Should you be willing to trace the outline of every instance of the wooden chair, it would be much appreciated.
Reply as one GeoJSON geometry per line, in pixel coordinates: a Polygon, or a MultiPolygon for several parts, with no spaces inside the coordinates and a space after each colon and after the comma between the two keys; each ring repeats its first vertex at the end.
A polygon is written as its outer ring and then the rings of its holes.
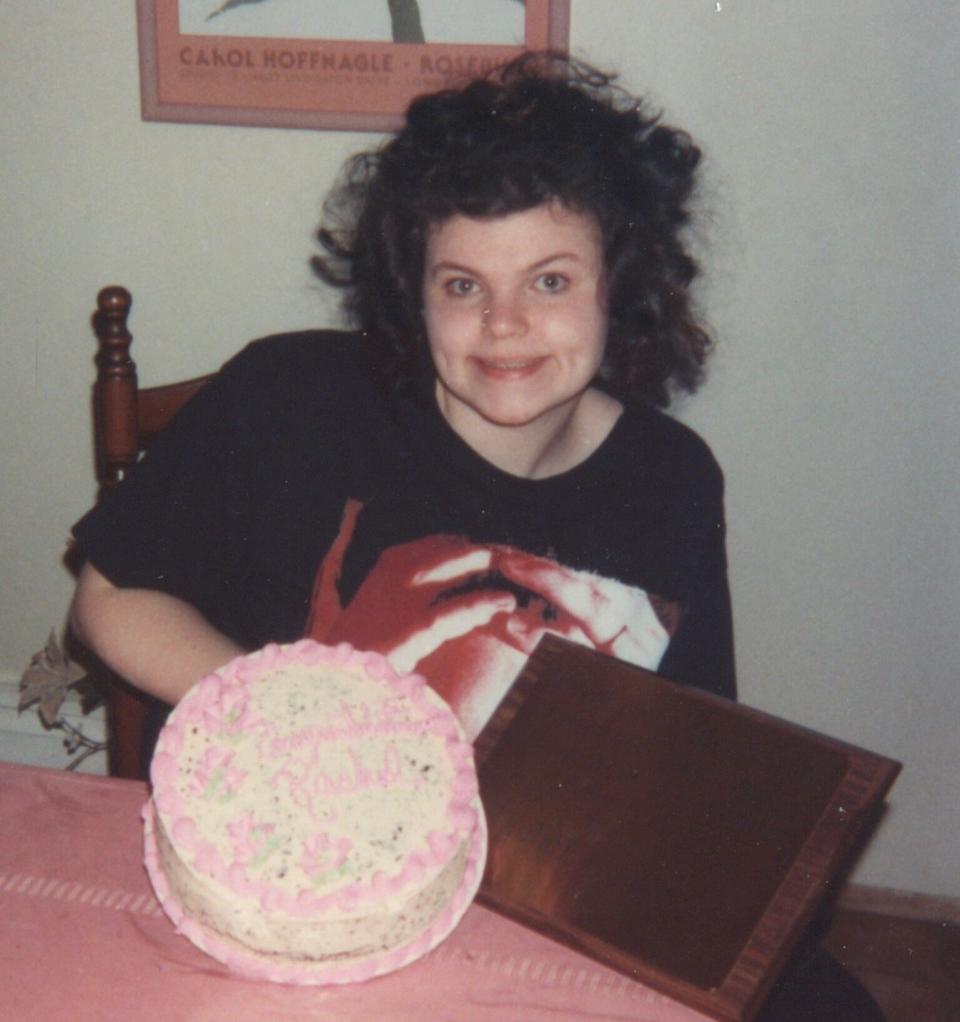
{"type": "MultiPolygon", "coordinates": [[[[177,412],[211,377],[205,376],[166,385],[139,389],[135,361],[130,357],[131,334],[126,326],[132,303],[131,294],[121,286],[109,286],[99,291],[93,323],[99,346],[96,358],[97,374],[93,397],[96,473],[101,497],[123,480],[130,469],[177,412]]],[[[116,777],[144,777],[143,758],[144,729],[149,698],[113,675],[109,689],[108,717],[110,773],[116,777]]]]}

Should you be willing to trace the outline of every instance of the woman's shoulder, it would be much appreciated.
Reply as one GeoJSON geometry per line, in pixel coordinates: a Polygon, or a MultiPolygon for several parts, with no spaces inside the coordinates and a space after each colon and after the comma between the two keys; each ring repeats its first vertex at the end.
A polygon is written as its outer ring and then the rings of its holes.
{"type": "Polygon", "coordinates": [[[262,380],[264,372],[270,375],[286,373],[311,377],[333,372],[346,372],[362,376],[369,372],[369,356],[361,334],[357,332],[318,329],[283,333],[262,337],[249,343],[224,364],[221,373],[235,376],[248,375],[262,380]]]}
{"type": "Polygon", "coordinates": [[[723,472],[709,445],[694,429],[665,412],[649,406],[631,405],[625,409],[619,425],[619,446],[621,462],[647,486],[653,483],[674,489],[678,487],[688,492],[692,489],[703,494],[711,492],[718,496],[722,496],[724,485],[723,472]]]}
{"type": "Polygon", "coordinates": [[[664,458],[676,457],[684,461],[692,461],[704,466],[714,466],[719,472],[719,466],[707,441],[691,427],[665,411],[646,405],[628,405],[623,414],[625,428],[630,432],[633,443],[653,456],[664,458]]]}
{"type": "Polygon", "coordinates": [[[346,401],[367,401],[371,395],[375,379],[367,346],[360,333],[329,330],[309,330],[265,336],[249,343],[223,365],[216,376],[216,389],[224,400],[253,401],[266,405],[296,405],[307,398],[314,408],[333,403],[342,405],[346,401]]]}

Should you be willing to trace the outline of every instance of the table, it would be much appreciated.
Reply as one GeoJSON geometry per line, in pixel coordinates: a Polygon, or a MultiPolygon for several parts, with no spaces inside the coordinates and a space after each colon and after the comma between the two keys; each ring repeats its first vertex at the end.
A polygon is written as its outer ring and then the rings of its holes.
{"type": "Polygon", "coordinates": [[[27,1022],[101,1022],[157,1019],[197,1022],[290,1022],[325,1019],[341,1022],[563,1022],[630,1019],[634,1022],[704,1022],[706,1017],[475,904],[454,932],[434,953],[398,972],[357,986],[329,988],[283,986],[239,979],[177,935],[155,901],[141,863],[141,809],[147,789],[140,783],[0,762],[0,997],[4,1017],[27,1022]]]}

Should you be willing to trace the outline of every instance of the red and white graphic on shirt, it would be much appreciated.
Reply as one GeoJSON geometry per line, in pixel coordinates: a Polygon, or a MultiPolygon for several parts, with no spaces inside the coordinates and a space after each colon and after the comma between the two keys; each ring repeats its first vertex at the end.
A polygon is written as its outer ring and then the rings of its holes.
{"type": "Polygon", "coordinates": [[[657,667],[671,638],[675,613],[657,613],[647,593],[612,579],[565,567],[555,561],[501,545],[474,545],[460,536],[433,535],[385,549],[347,606],[341,608],[336,585],[361,505],[349,501],[339,536],[318,571],[307,635],[326,644],[348,641],[357,648],[383,653],[399,671],[418,671],[450,703],[471,739],[478,734],[545,631],[552,632],[651,670],[657,667]]]}

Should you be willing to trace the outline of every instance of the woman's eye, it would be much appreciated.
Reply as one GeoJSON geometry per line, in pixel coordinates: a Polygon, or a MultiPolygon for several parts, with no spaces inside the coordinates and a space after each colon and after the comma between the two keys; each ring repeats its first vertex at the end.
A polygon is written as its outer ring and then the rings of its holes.
{"type": "Polygon", "coordinates": [[[454,297],[464,297],[474,294],[477,289],[476,282],[465,278],[456,278],[447,282],[444,286],[445,290],[454,297]]]}
{"type": "Polygon", "coordinates": [[[543,273],[536,280],[535,285],[537,289],[549,293],[556,293],[564,290],[568,283],[567,278],[561,274],[557,273],[543,273]]]}

